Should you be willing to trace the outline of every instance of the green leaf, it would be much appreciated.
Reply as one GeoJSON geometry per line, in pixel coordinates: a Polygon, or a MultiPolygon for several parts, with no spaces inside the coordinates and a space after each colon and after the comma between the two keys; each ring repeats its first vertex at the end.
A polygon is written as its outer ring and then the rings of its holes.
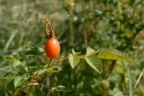
{"type": "Polygon", "coordinates": [[[93,49],[89,47],[88,47],[86,51],[86,55],[88,56],[89,55],[94,55],[99,52],[97,51],[96,51],[93,49]]]}
{"type": "Polygon", "coordinates": [[[72,90],[69,88],[64,87],[66,86],[60,85],[56,87],[53,87],[51,90],[51,92],[59,91],[58,92],[60,91],[65,92],[70,92],[72,90]]]}
{"type": "Polygon", "coordinates": [[[11,61],[13,62],[17,59],[12,56],[4,56],[4,60],[11,61]]]}
{"type": "Polygon", "coordinates": [[[4,56],[4,59],[9,61],[13,62],[13,66],[15,67],[19,65],[20,64],[21,64],[20,60],[18,60],[12,56],[4,56]]]}
{"type": "Polygon", "coordinates": [[[50,67],[54,66],[58,64],[64,60],[64,56],[63,56],[59,57],[59,58],[52,61],[51,60],[51,64],[48,66],[50,67]]]}
{"type": "Polygon", "coordinates": [[[28,44],[27,47],[28,48],[33,49],[37,49],[37,46],[35,44],[31,43],[32,44],[28,44]]]}
{"type": "Polygon", "coordinates": [[[40,75],[46,72],[48,70],[46,69],[40,69],[42,70],[37,70],[34,74],[36,75],[40,75]]]}
{"type": "Polygon", "coordinates": [[[4,77],[7,73],[3,71],[0,71],[0,79],[4,79],[4,77]]]}
{"type": "Polygon", "coordinates": [[[78,64],[80,61],[79,57],[77,56],[79,55],[74,54],[76,55],[69,54],[69,61],[72,68],[75,68],[78,64]]]}
{"type": "Polygon", "coordinates": [[[46,62],[48,65],[50,58],[48,58],[48,56],[44,54],[41,56],[41,57],[45,64],[46,62]]]}
{"type": "Polygon", "coordinates": [[[14,92],[15,88],[14,83],[14,81],[12,80],[8,82],[6,88],[6,90],[10,92],[14,92]]]}
{"type": "Polygon", "coordinates": [[[23,78],[19,76],[17,76],[14,80],[14,84],[15,88],[16,88],[22,85],[23,81],[23,78]]]}
{"type": "Polygon", "coordinates": [[[36,62],[32,62],[27,65],[32,68],[36,67],[37,63],[36,62]]]}
{"type": "Polygon", "coordinates": [[[45,54],[43,53],[45,52],[43,48],[38,48],[37,53],[39,55],[45,54]]]}
{"type": "Polygon", "coordinates": [[[95,55],[88,55],[90,56],[85,56],[86,61],[90,67],[91,67],[99,73],[101,73],[102,65],[102,60],[95,55]]]}
{"type": "Polygon", "coordinates": [[[133,60],[126,54],[115,49],[104,49],[100,51],[98,55],[99,58],[106,59],[116,60],[120,60],[132,62],[133,60]]]}
{"type": "Polygon", "coordinates": [[[60,68],[56,67],[52,68],[48,68],[47,71],[47,72],[52,73],[56,73],[60,71],[60,68]]]}
{"type": "Polygon", "coordinates": [[[40,61],[39,66],[43,67],[47,67],[47,64],[42,62],[41,63],[40,61]]]}
{"type": "Polygon", "coordinates": [[[4,79],[14,79],[16,76],[16,74],[11,72],[9,72],[4,75],[4,79]]]}
{"type": "Polygon", "coordinates": [[[1,88],[0,90],[1,96],[5,96],[6,90],[5,88],[1,88]]]}
{"type": "Polygon", "coordinates": [[[29,68],[25,66],[24,69],[26,72],[29,72],[29,68]]]}
{"type": "Polygon", "coordinates": [[[14,68],[15,67],[21,64],[22,63],[18,60],[15,60],[13,64],[14,68]]]}
{"type": "Polygon", "coordinates": [[[72,48],[72,54],[75,55],[76,53],[72,48]]]}
{"type": "Polygon", "coordinates": [[[29,50],[24,54],[27,55],[33,55],[31,56],[36,55],[42,55],[44,53],[44,49],[43,48],[39,48],[34,44],[29,44],[28,43],[27,48],[30,48],[30,50],[29,50]]]}
{"type": "Polygon", "coordinates": [[[41,57],[44,63],[48,64],[50,59],[51,58],[48,58],[44,53],[41,57]]]}
{"type": "Polygon", "coordinates": [[[29,50],[24,54],[27,55],[34,56],[35,55],[39,55],[36,53],[38,52],[33,50],[29,50]]]}
{"type": "Polygon", "coordinates": [[[82,52],[75,52],[72,48],[72,54],[74,55],[78,54],[77,55],[81,53],[82,52]]]}

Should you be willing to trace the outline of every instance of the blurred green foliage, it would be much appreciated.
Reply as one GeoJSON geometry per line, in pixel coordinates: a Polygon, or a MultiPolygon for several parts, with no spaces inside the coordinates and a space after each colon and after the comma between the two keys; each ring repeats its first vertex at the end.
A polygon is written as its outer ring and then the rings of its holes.
{"type": "MultiPolygon", "coordinates": [[[[138,85],[134,90],[134,86],[137,80],[137,79],[144,67],[144,9],[144,0],[41,0],[1,0],[0,3],[0,50],[0,82],[0,94],[4,96],[11,93],[7,93],[7,87],[12,86],[13,82],[5,82],[2,78],[4,72],[9,72],[12,70],[11,63],[4,61],[2,57],[9,54],[17,57],[21,59],[25,58],[24,53],[26,50],[26,45],[32,42],[41,47],[43,47],[46,41],[45,36],[45,25],[43,17],[45,16],[52,17],[54,31],[61,44],[62,49],[61,52],[61,56],[65,55],[66,56],[69,54],[72,48],[77,51],[84,53],[87,47],[91,46],[90,47],[96,50],[103,48],[115,48],[127,53],[134,59],[134,63],[130,63],[118,61],[113,61],[103,60],[103,70],[102,74],[99,74],[95,71],[88,67],[88,66],[85,62],[81,60],[80,64],[74,69],[71,68],[68,61],[65,61],[59,64],[62,68],[60,72],[50,75],[50,87],[54,87],[58,85],[64,85],[72,89],[72,91],[67,93],[63,93],[63,92],[51,94],[53,96],[118,96],[133,96],[144,96],[144,75],[139,81],[138,85]]],[[[30,90],[23,90],[29,92],[29,95],[33,93],[32,89],[30,90]]]]}

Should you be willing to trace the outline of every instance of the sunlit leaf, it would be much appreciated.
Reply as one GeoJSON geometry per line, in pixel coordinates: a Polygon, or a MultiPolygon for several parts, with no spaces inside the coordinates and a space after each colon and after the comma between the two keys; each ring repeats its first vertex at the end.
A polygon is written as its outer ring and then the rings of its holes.
{"type": "Polygon", "coordinates": [[[69,54],[69,61],[72,68],[75,68],[78,64],[80,61],[80,57],[79,59],[78,55],[74,54],[76,55],[69,54]]]}
{"type": "Polygon", "coordinates": [[[21,64],[20,60],[17,59],[12,56],[4,56],[4,60],[10,61],[13,62],[13,66],[15,67],[19,65],[20,64],[21,64]]]}
{"type": "Polygon", "coordinates": [[[39,55],[45,54],[43,53],[45,52],[43,48],[38,48],[37,53],[39,55]]]}
{"type": "Polygon", "coordinates": [[[28,48],[33,49],[37,49],[37,46],[35,44],[31,43],[32,44],[28,44],[27,47],[28,48]]]}
{"type": "Polygon", "coordinates": [[[77,53],[72,49],[72,53],[73,55],[77,53]]]}
{"type": "Polygon", "coordinates": [[[41,85],[37,82],[31,82],[27,85],[33,85],[31,86],[35,85],[33,86],[39,85],[41,85]]]}
{"type": "Polygon", "coordinates": [[[34,74],[40,75],[46,72],[48,70],[46,69],[40,69],[42,70],[37,70],[34,74]]]}
{"type": "Polygon", "coordinates": [[[13,62],[17,59],[12,56],[4,56],[4,60],[11,61],[13,62]]]}
{"type": "Polygon", "coordinates": [[[99,73],[101,73],[102,67],[102,60],[95,55],[88,55],[90,56],[85,56],[86,61],[90,67],[91,67],[99,73]]]}
{"type": "Polygon", "coordinates": [[[22,63],[18,60],[15,60],[13,64],[14,68],[15,67],[21,64],[22,63]]]}
{"type": "Polygon", "coordinates": [[[61,70],[57,67],[53,68],[49,68],[48,67],[47,72],[52,73],[56,73],[60,71],[61,70]]]}
{"type": "Polygon", "coordinates": [[[14,84],[15,88],[19,87],[19,85],[20,87],[23,82],[23,78],[19,76],[17,76],[14,80],[14,84]]]}
{"type": "Polygon", "coordinates": [[[74,55],[78,54],[77,55],[81,53],[82,52],[75,52],[72,48],[72,54],[74,55]]]}
{"type": "Polygon", "coordinates": [[[120,60],[132,62],[133,60],[126,54],[115,49],[104,49],[100,51],[98,55],[99,58],[106,59],[116,60],[120,60]]]}
{"type": "Polygon", "coordinates": [[[29,70],[29,68],[25,66],[24,68],[27,73],[29,70]]]}
{"type": "Polygon", "coordinates": [[[58,92],[60,91],[65,92],[70,92],[72,90],[69,88],[64,87],[66,86],[60,85],[56,87],[53,87],[51,90],[51,92],[59,91],[58,92]]]}
{"type": "Polygon", "coordinates": [[[93,55],[97,53],[98,52],[93,49],[89,47],[88,47],[86,51],[86,55],[88,56],[89,55],[93,55]]]}

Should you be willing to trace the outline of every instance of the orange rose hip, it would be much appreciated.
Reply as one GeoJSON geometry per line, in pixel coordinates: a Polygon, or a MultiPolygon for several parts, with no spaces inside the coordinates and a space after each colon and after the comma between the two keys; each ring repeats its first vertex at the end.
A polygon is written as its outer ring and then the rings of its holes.
{"type": "Polygon", "coordinates": [[[45,45],[45,49],[46,55],[50,58],[55,58],[59,55],[60,51],[60,44],[58,40],[56,38],[52,37],[48,39],[45,45]]]}

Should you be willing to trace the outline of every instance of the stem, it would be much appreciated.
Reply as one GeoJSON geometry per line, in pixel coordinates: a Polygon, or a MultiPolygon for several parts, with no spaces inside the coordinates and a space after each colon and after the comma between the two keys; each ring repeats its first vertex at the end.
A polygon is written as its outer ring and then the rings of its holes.
{"type": "Polygon", "coordinates": [[[78,57],[81,59],[85,59],[86,58],[82,55],[78,57]]]}
{"type": "MultiPolygon", "coordinates": [[[[52,58],[50,58],[48,65],[46,69],[49,68],[50,64],[52,60],[52,58]]],[[[47,74],[47,72],[43,75],[42,82],[43,82],[47,74]]]]}
{"type": "MultiPolygon", "coordinates": [[[[44,81],[48,76],[47,77],[48,73],[46,71],[42,77],[41,81],[43,84],[44,81]]],[[[49,68],[50,64],[52,60],[52,58],[50,58],[48,65],[46,69],[49,68]]],[[[50,96],[50,89],[48,93],[46,96],[50,96]]]]}
{"type": "Polygon", "coordinates": [[[47,68],[49,68],[50,64],[52,60],[52,58],[50,58],[47,68]]]}
{"type": "MultiPolygon", "coordinates": [[[[43,82],[46,76],[47,76],[47,72],[45,72],[42,78],[41,82],[43,82]]],[[[52,60],[52,58],[50,58],[48,65],[46,69],[49,68],[50,64],[52,60]]]]}

